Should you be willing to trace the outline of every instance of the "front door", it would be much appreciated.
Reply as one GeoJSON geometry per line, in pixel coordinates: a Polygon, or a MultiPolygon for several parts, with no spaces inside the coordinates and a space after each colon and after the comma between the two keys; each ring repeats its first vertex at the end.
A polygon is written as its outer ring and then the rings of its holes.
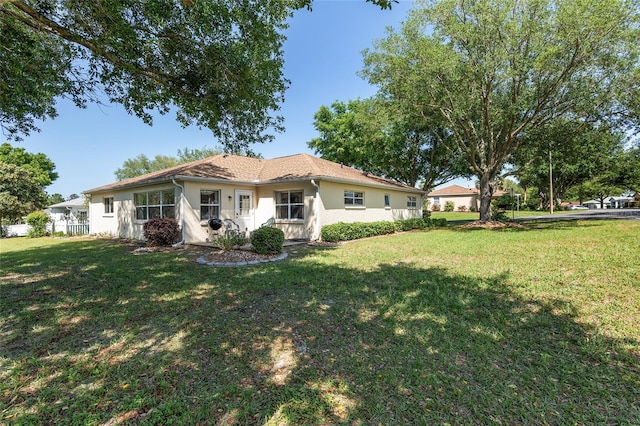
{"type": "Polygon", "coordinates": [[[253,192],[248,190],[235,190],[235,220],[238,224],[240,228],[240,231],[252,231],[254,228],[254,219],[253,196],[253,192]]]}

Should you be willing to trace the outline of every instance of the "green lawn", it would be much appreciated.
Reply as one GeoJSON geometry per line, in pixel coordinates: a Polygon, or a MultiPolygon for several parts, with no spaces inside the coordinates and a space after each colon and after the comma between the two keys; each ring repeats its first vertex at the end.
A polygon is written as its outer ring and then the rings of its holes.
{"type": "Polygon", "coordinates": [[[68,239],[9,239],[0,241],[0,424],[112,425],[117,424],[258,424],[262,425],[329,424],[383,425],[396,424],[638,424],[640,413],[640,221],[575,221],[531,225],[525,229],[469,230],[454,227],[368,239],[334,247],[295,247],[286,261],[239,268],[211,268],[195,264],[196,255],[183,251],[134,255],[132,246],[117,240],[68,239]]]}
{"type": "MultiPolygon", "coordinates": [[[[473,221],[479,219],[479,212],[444,212],[431,212],[431,218],[444,218],[448,221],[473,221]]],[[[533,211],[527,210],[515,211],[507,210],[505,213],[508,218],[517,218],[535,216],[548,216],[552,217],[548,211],[533,211]]],[[[554,214],[580,214],[585,211],[554,211],[554,214]]]]}

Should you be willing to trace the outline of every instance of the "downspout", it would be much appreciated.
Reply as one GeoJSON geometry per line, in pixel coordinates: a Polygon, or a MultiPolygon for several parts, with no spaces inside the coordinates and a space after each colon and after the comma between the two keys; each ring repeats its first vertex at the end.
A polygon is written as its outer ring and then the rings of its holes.
{"type": "Polygon", "coordinates": [[[321,225],[320,218],[320,202],[319,185],[312,178],[311,183],[316,189],[314,203],[315,217],[315,221],[314,234],[311,238],[316,241],[320,239],[321,228],[320,223],[321,225]]]}
{"type": "Polygon", "coordinates": [[[172,178],[172,183],[176,186],[180,188],[180,215],[182,240],[172,245],[172,247],[176,247],[182,245],[184,245],[185,241],[185,224],[184,201],[184,186],[179,184],[172,178]]]}

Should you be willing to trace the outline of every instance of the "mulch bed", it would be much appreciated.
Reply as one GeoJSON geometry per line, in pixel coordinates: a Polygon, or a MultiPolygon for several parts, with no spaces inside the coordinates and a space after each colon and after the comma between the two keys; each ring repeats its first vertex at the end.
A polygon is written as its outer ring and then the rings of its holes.
{"type": "Polygon", "coordinates": [[[481,221],[477,220],[479,221],[474,221],[460,226],[463,228],[472,229],[486,229],[507,228],[523,228],[523,225],[516,223],[512,222],[490,221],[481,221]]]}

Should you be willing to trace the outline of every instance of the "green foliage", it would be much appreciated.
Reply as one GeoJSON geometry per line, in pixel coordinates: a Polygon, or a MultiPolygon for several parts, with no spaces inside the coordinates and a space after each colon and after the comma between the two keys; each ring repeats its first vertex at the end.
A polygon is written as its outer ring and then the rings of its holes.
{"type": "Polygon", "coordinates": [[[497,210],[492,210],[491,219],[493,221],[506,222],[510,220],[510,219],[506,212],[502,210],[498,210],[496,209],[497,210]]]}
{"type": "Polygon", "coordinates": [[[0,221],[6,220],[13,222],[20,220],[22,216],[46,206],[46,195],[42,188],[27,169],[0,161],[0,221]]]}
{"type": "Polygon", "coordinates": [[[228,232],[215,235],[210,239],[211,243],[215,246],[219,248],[224,251],[229,251],[235,249],[244,245],[248,242],[248,239],[242,235],[234,232],[228,232]]]}
{"type": "MultiPolygon", "coordinates": [[[[545,194],[549,194],[549,163],[551,154],[554,199],[563,200],[567,198],[567,193],[572,188],[596,177],[607,173],[625,163],[622,157],[622,150],[624,138],[623,134],[605,125],[595,125],[574,120],[557,119],[524,135],[524,143],[513,157],[517,177],[522,184],[528,187],[536,187],[545,194]]],[[[549,200],[547,196],[544,201],[548,207],[549,200]]]]}
{"type": "MultiPolygon", "coordinates": [[[[70,98],[77,106],[84,107],[88,101],[97,101],[103,92],[111,102],[120,103],[129,112],[151,125],[153,112],[164,114],[175,110],[177,119],[183,126],[194,125],[209,128],[228,150],[233,152],[252,143],[273,140],[273,136],[264,133],[283,130],[283,118],[272,113],[278,111],[288,84],[282,72],[284,35],[288,19],[297,8],[311,7],[312,0],[279,0],[264,2],[254,0],[238,2],[214,0],[187,0],[75,1],[50,0],[46,1],[0,1],[0,47],[0,75],[3,79],[0,94],[0,124],[10,138],[18,139],[37,130],[36,121],[57,116],[56,100],[61,97],[70,98]]],[[[389,8],[394,0],[368,0],[382,8],[389,8]]]]}
{"type": "Polygon", "coordinates": [[[390,100],[410,99],[415,108],[414,117],[430,121],[436,116],[441,118],[472,173],[478,177],[481,197],[480,220],[487,220],[490,216],[491,186],[503,168],[524,141],[523,136],[545,123],[560,117],[575,117],[588,121],[612,122],[633,116],[625,102],[629,92],[638,92],[633,87],[638,71],[638,8],[633,0],[613,0],[593,2],[579,2],[572,0],[544,0],[532,2],[507,2],[500,0],[442,0],[422,3],[424,7],[415,9],[399,30],[389,32],[386,38],[377,42],[372,50],[366,51],[364,75],[370,83],[380,87],[380,95],[390,100]]]}
{"type": "Polygon", "coordinates": [[[321,231],[321,240],[328,242],[335,242],[352,240],[395,233],[395,232],[406,231],[417,229],[423,229],[436,226],[446,226],[446,219],[412,218],[398,221],[358,222],[347,223],[341,222],[324,226],[321,231]]]}
{"type": "Polygon", "coordinates": [[[180,238],[180,229],[176,220],[172,218],[153,218],[146,221],[143,226],[143,234],[148,243],[153,246],[168,246],[177,242],[180,238]]]}
{"type": "Polygon", "coordinates": [[[48,186],[58,178],[58,173],[54,171],[55,165],[45,154],[41,153],[32,154],[28,152],[23,148],[17,148],[12,146],[8,143],[3,143],[0,147],[0,161],[21,167],[30,172],[33,179],[39,186],[44,187],[48,186]]]}
{"type": "Polygon", "coordinates": [[[165,169],[171,167],[205,158],[222,153],[222,149],[212,149],[208,148],[198,149],[190,149],[186,147],[183,149],[179,149],[176,156],[156,155],[153,159],[149,159],[145,154],[141,154],[136,157],[125,160],[122,167],[118,169],[114,172],[117,180],[122,180],[165,169]]]}
{"type": "Polygon", "coordinates": [[[635,146],[637,147],[628,150],[623,153],[619,161],[615,166],[616,173],[615,178],[615,184],[633,192],[640,192],[640,146],[635,146]]]}
{"type": "Polygon", "coordinates": [[[65,201],[65,199],[62,195],[58,193],[53,193],[55,194],[47,194],[47,205],[50,206],[54,204],[56,204],[61,203],[65,201]]]}
{"type": "Polygon", "coordinates": [[[264,226],[255,230],[251,235],[251,242],[253,251],[259,254],[277,254],[282,251],[284,243],[284,232],[278,228],[266,226],[264,226]]]}
{"type": "Polygon", "coordinates": [[[447,225],[447,219],[445,218],[432,218],[431,221],[433,227],[446,227],[447,225]]]}
{"type": "Polygon", "coordinates": [[[334,102],[330,107],[322,106],[314,116],[314,125],[321,136],[308,142],[308,146],[325,159],[354,167],[364,171],[396,180],[415,187],[419,182],[423,190],[428,190],[455,177],[468,174],[468,169],[463,167],[459,156],[451,155],[455,149],[452,138],[442,132],[442,125],[436,121],[426,123],[417,121],[413,115],[416,109],[411,107],[411,102],[403,98],[394,100],[372,98],[363,100],[349,101],[348,103],[334,102]]]}
{"type": "Polygon", "coordinates": [[[450,212],[454,211],[455,205],[456,204],[452,201],[447,201],[445,202],[444,211],[446,212],[450,212]]]}
{"type": "Polygon", "coordinates": [[[47,231],[46,227],[50,220],[49,216],[45,212],[41,211],[33,212],[26,216],[25,222],[32,227],[28,232],[27,236],[31,238],[40,237],[47,235],[47,231]]]}
{"type": "MultiPolygon", "coordinates": [[[[80,105],[92,98],[96,87],[103,87],[110,101],[122,104],[129,113],[150,124],[154,110],[163,114],[174,108],[177,120],[185,126],[193,124],[209,128],[218,139],[229,146],[272,140],[262,133],[269,128],[281,129],[282,118],[271,115],[281,101],[287,82],[282,73],[284,32],[286,21],[299,2],[277,1],[261,4],[212,1],[135,0],[126,2],[52,1],[35,5],[31,2],[2,2],[0,9],[0,34],[9,38],[1,44],[13,49],[3,49],[0,59],[3,78],[10,77],[8,88],[18,84],[20,96],[11,90],[1,90],[17,100],[25,94],[30,96],[8,111],[12,133],[28,134],[35,129],[32,120],[56,116],[55,101],[56,96],[70,95],[80,105]],[[7,29],[13,31],[5,36],[7,29]]],[[[7,99],[9,106],[18,103],[7,99]]]]}

